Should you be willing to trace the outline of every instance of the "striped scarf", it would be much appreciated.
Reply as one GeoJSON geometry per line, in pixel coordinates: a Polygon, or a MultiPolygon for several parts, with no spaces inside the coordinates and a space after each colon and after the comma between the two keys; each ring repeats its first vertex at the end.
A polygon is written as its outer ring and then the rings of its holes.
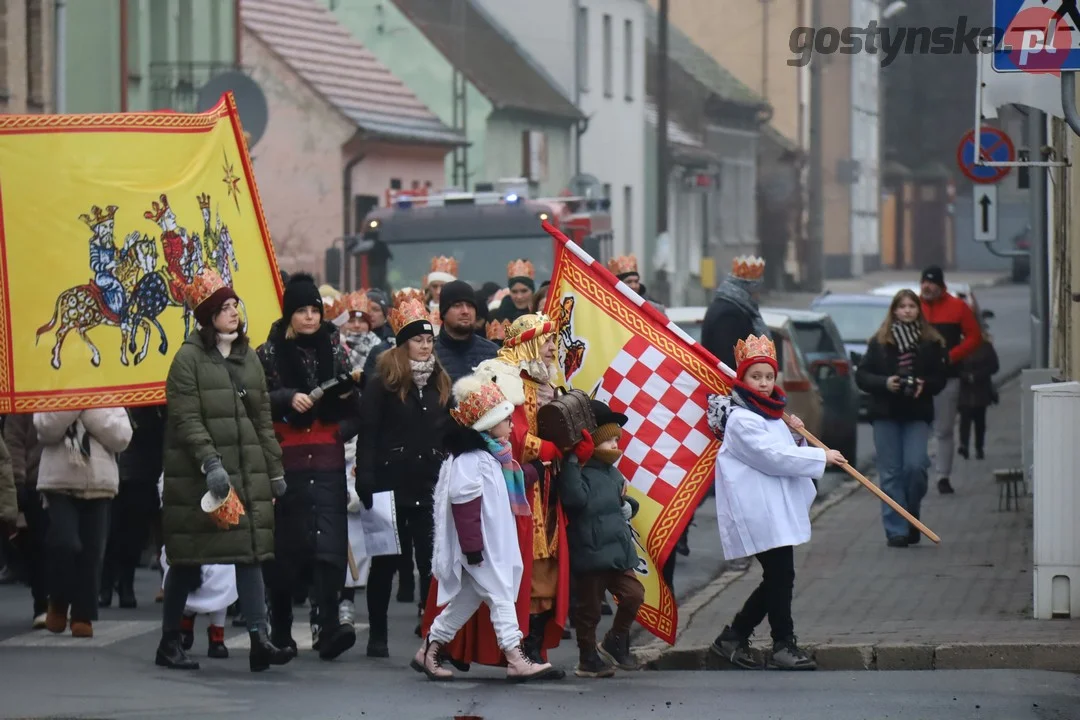
{"type": "Polygon", "coordinates": [[[509,497],[512,514],[520,516],[531,516],[532,512],[525,495],[524,475],[520,465],[513,459],[511,444],[505,440],[497,440],[485,432],[481,434],[487,444],[488,450],[498,461],[501,466],[509,497]]]}
{"type": "Polygon", "coordinates": [[[905,323],[898,321],[894,321],[891,326],[891,334],[898,347],[900,354],[905,354],[914,351],[917,347],[921,337],[921,325],[916,322],[905,323]]]}

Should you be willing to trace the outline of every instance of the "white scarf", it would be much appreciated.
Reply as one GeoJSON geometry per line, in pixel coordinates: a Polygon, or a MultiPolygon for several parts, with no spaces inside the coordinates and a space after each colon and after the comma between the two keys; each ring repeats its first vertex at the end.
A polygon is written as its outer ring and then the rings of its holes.
{"type": "Polygon", "coordinates": [[[217,339],[216,346],[219,352],[223,357],[228,358],[231,353],[232,346],[238,337],[238,332],[234,332],[232,333],[217,333],[217,339]]]}
{"type": "Polygon", "coordinates": [[[414,382],[420,392],[427,385],[428,381],[434,370],[435,366],[435,356],[431,355],[427,360],[423,361],[410,360],[411,368],[414,382]]]}

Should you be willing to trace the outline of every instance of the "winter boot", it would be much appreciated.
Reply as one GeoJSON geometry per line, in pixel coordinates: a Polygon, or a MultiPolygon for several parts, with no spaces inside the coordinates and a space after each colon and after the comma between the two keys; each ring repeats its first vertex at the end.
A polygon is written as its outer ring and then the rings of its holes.
{"type": "Polygon", "coordinates": [[[107,560],[104,564],[101,575],[99,589],[98,606],[101,608],[108,608],[112,606],[115,582],[114,575],[110,564],[107,560]]]}
{"type": "Polygon", "coordinates": [[[794,636],[787,639],[774,642],[772,655],[769,661],[769,668],[784,670],[815,670],[817,666],[815,661],[803,650],[798,647],[794,636]]]}
{"type": "Polygon", "coordinates": [[[72,620],[70,625],[72,638],[93,638],[93,633],[92,622],[88,621],[80,621],[72,620]]]}
{"type": "Polygon", "coordinates": [[[163,633],[156,652],[155,664],[162,667],[180,670],[199,670],[199,663],[188,656],[184,650],[181,644],[179,631],[169,631],[163,633]]]}
{"type": "Polygon", "coordinates": [[[67,629],[68,621],[68,605],[50,601],[48,607],[46,617],[46,629],[50,632],[56,634],[62,633],[67,629]]]}
{"type": "Polygon", "coordinates": [[[322,630],[319,635],[318,651],[320,659],[329,661],[335,659],[355,644],[356,638],[355,628],[351,625],[338,623],[335,627],[322,630]]]}
{"type": "Polygon", "coordinates": [[[454,677],[453,673],[442,666],[443,659],[442,655],[443,644],[437,641],[432,641],[429,634],[410,663],[410,667],[419,672],[426,674],[431,681],[452,681],[454,677]]]}
{"type": "Polygon", "coordinates": [[[270,638],[264,626],[257,629],[249,631],[250,642],[249,667],[252,672],[260,672],[266,670],[272,665],[284,665],[291,661],[297,655],[294,648],[280,648],[271,643],[270,638]]]}
{"type": "Polygon", "coordinates": [[[944,477],[938,480],[938,486],[939,494],[954,494],[954,490],[948,477],[944,477]]]}
{"type": "Polygon", "coordinates": [[[523,639],[522,645],[525,652],[531,661],[538,664],[544,663],[544,659],[541,655],[541,650],[545,631],[549,615],[548,613],[532,614],[529,619],[529,630],[527,635],[523,639]]]}
{"type": "Polygon", "coordinates": [[[738,633],[729,626],[725,626],[721,634],[715,639],[710,647],[710,652],[737,667],[742,669],[757,670],[763,667],[762,660],[752,647],[748,638],[741,637],[738,633]]]}
{"type": "Polygon", "coordinates": [[[194,636],[195,616],[184,614],[181,620],[181,629],[180,634],[182,647],[186,651],[191,650],[194,642],[194,636]]]}
{"type": "Polygon", "coordinates": [[[270,634],[271,644],[278,648],[291,649],[294,653],[297,652],[297,645],[292,636],[291,632],[293,621],[293,617],[291,614],[281,618],[275,616],[271,618],[271,632],[270,634]]]}
{"type": "Polygon", "coordinates": [[[581,650],[579,653],[579,663],[575,670],[575,676],[585,678],[606,678],[615,676],[615,668],[605,663],[595,648],[587,650],[581,650]]]}
{"type": "Polygon", "coordinates": [[[133,609],[137,608],[137,602],[134,589],[134,579],[135,567],[121,568],[117,591],[119,607],[123,609],[133,609]]]}
{"type": "Polygon", "coordinates": [[[504,652],[508,664],[506,678],[508,682],[522,683],[534,680],[551,679],[557,679],[554,674],[555,670],[549,663],[535,663],[526,654],[523,646],[519,645],[518,647],[504,652]]]}
{"type": "Polygon", "coordinates": [[[208,657],[212,659],[226,659],[230,656],[224,642],[224,627],[220,626],[210,625],[207,630],[208,638],[208,657]]]}
{"type": "Polygon", "coordinates": [[[367,657],[380,658],[388,658],[389,656],[387,627],[385,617],[380,624],[369,619],[370,625],[366,653],[367,657]]]}
{"type": "Polygon", "coordinates": [[[630,650],[630,641],[629,634],[618,635],[613,632],[609,631],[597,649],[604,658],[620,669],[628,671],[634,671],[640,669],[637,662],[630,650]]]}

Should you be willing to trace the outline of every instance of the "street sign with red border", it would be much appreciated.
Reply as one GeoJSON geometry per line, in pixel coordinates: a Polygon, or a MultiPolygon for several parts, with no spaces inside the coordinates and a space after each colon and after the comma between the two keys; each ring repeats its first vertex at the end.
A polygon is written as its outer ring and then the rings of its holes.
{"type": "MultiPolygon", "coordinates": [[[[1011,167],[994,167],[975,164],[974,128],[965,133],[958,146],[957,153],[957,164],[965,176],[975,183],[989,184],[998,182],[1008,175],[1011,167]]],[[[1016,160],[1015,147],[1010,137],[1003,131],[994,127],[986,126],[981,128],[980,156],[983,161],[1000,162],[1011,162],[1016,160]]]]}

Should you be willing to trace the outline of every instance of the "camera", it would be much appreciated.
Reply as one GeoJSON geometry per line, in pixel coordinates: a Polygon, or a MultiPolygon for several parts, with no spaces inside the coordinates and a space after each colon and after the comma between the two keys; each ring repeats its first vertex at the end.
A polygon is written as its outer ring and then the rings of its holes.
{"type": "Polygon", "coordinates": [[[916,379],[912,376],[900,377],[900,392],[907,397],[913,397],[917,391],[918,385],[916,379]]]}

